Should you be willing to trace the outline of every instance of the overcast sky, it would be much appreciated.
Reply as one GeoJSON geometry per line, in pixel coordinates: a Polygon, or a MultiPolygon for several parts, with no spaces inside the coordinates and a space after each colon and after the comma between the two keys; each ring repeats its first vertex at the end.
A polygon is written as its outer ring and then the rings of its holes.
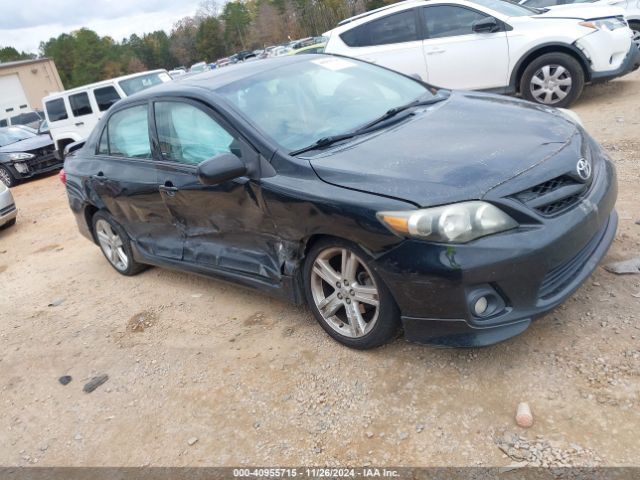
{"type": "Polygon", "coordinates": [[[0,47],[9,46],[32,53],[37,53],[41,41],[84,27],[94,30],[101,36],[109,35],[117,42],[134,33],[140,34],[162,29],[169,33],[173,24],[182,17],[195,14],[201,0],[0,0],[0,47]]]}

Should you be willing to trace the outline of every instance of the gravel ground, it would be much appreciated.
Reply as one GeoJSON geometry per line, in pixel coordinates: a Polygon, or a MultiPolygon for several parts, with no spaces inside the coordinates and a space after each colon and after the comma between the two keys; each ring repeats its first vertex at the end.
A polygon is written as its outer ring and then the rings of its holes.
{"type": "MultiPolygon", "coordinates": [[[[102,257],[100,250],[78,234],[62,187],[55,176],[24,183],[12,190],[20,209],[17,226],[0,232],[1,317],[0,328],[0,465],[83,466],[392,465],[396,466],[639,465],[640,275],[616,276],[600,268],[563,306],[533,324],[526,333],[506,343],[483,349],[451,350],[428,348],[399,340],[374,351],[358,352],[340,346],[323,333],[308,311],[235,286],[155,267],[132,279],[119,276],[102,257]],[[523,400],[530,404],[536,422],[526,431],[514,425],[515,408],[523,400]],[[86,382],[105,373],[109,379],[89,394],[82,391],[86,382]],[[64,374],[73,377],[65,387],[57,380],[64,374]]],[[[640,192],[640,76],[639,72],[607,84],[588,88],[575,108],[595,137],[604,144],[618,165],[620,229],[605,263],[640,255],[640,210],[637,203],[640,192]]]]}

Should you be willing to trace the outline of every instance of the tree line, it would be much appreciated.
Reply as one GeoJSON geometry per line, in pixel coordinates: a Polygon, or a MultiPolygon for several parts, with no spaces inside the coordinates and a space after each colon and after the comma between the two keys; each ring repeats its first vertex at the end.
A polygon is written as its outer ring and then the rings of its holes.
{"type": "MultiPolygon", "coordinates": [[[[54,59],[65,88],[70,88],[125,74],[160,68],[172,69],[177,66],[189,66],[199,61],[212,62],[243,50],[252,50],[300,38],[319,35],[335,26],[340,20],[393,2],[393,0],[236,0],[225,3],[222,7],[216,0],[202,1],[195,15],[177,20],[169,34],[161,30],[139,36],[135,34],[118,42],[107,35],[102,37],[92,30],[85,28],[69,33],[65,33],[40,44],[39,55],[54,59]]],[[[35,58],[34,54],[19,52],[12,47],[0,48],[0,61],[8,61],[35,58]]]]}

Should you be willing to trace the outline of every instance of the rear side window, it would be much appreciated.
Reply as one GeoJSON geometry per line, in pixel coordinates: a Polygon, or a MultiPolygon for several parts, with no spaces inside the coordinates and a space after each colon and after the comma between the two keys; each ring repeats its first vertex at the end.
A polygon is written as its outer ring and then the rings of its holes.
{"type": "Polygon", "coordinates": [[[50,121],[53,122],[67,119],[68,115],[63,98],[52,100],[45,103],[45,107],[47,111],[50,121]]]}
{"type": "Polygon", "coordinates": [[[423,15],[426,34],[428,38],[439,38],[466,35],[474,33],[472,29],[473,23],[486,17],[486,15],[471,9],[455,6],[446,5],[442,6],[423,7],[423,15]]]}
{"type": "Polygon", "coordinates": [[[99,109],[99,111],[104,111],[108,110],[111,106],[121,98],[116,89],[112,86],[108,86],[106,87],[98,88],[94,90],[95,99],[99,109]]]}
{"type": "Polygon", "coordinates": [[[90,103],[88,95],[86,92],[75,94],[69,96],[69,101],[72,112],[75,118],[76,117],[92,114],[93,112],[90,103]]]}
{"type": "Polygon", "coordinates": [[[375,20],[354,28],[339,35],[348,46],[357,47],[369,46],[390,44],[408,42],[418,40],[418,34],[415,15],[416,11],[413,9],[391,15],[375,20]]]}
{"type": "Polygon", "coordinates": [[[7,120],[5,119],[1,120],[0,121],[0,127],[6,127],[7,125],[7,120]]]}
{"type": "Polygon", "coordinates": [[[101,139],[98,149],[98,153],[105,154],[117,157],[140,158],[151,158],[151,151],[148,128],[147,105],[140,105],[120,111],[111,116],[108,122],[107,127],[103,133],[101,139]],[[105,139],[105,132],[107,136],[105,139]]]}

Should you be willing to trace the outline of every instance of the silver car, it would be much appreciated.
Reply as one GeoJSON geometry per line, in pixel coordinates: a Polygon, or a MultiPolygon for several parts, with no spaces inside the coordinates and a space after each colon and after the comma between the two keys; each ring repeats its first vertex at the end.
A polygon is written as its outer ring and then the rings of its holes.
{"type": "Polygon", "coordinates": [[[11,226],[16,222],[17,210],[12,194],[8,187],[2,182],[0,180],[0,228],[11,226]]]}

